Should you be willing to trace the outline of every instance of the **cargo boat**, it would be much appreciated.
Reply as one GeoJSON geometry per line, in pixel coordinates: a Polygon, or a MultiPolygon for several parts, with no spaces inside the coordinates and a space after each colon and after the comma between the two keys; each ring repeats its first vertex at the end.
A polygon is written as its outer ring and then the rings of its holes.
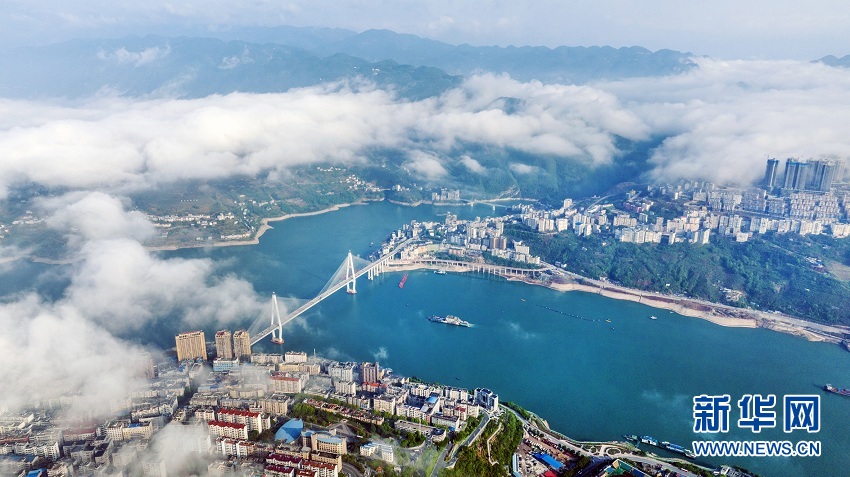
{"type": "Polygon", "coordinates": [[[435,315],[433,315],[428,318],[429,321],[446,324],[457,326],[469,327],[473,326],[468,322],[463,320],[453,315],[449,315],[442,317],[435,315]]]}
{"type": "Polygon", "coordinates": [[[823,389],[828,392],[830,392],[844,396],[846,396],[850,397],[850,389],[842,388],[837,388],[833,386],[830,384],[826,384],[823,389]]]}
{"type": "Polygon", "coordinates": [[[657,441],[656,439],[650,436],[640,436],[640,442],[681,454],[688,458],[694,459],[695,455],[690,449],[686,449],[681,446],[666,441],[662,442],[657,441]]]}
{"type": "Polygon", "coordinates": [[[398,285],[399,288],[404,288],[404,286],[408,278],[408,274],[405,274],[401,280],[398,285]]]}

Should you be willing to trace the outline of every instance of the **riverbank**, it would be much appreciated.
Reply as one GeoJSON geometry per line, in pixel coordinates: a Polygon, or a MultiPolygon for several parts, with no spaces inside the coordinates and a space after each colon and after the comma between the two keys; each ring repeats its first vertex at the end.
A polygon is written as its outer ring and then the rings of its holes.
{"type": "Polygon", "coordinates": [[[209,243],[159,246],[153,247],[144,247],[150,251],[170,251],[193,248],[257,245],[261,237],[269,230],[273,228],[269,223],[282,221],[294,218],[313,216],[327,213],[337,211],[343,208],[358,205],[367,205],[368,201],[339,204],[323,209],[311,212],[297,213],[288,214],[281,216],[261,219],[261,226],[255,234],[253,238],[248,240],[228,241],[220,241],[209,243]]]}
{"type": "MultiPolygon", "coordinates": [[[[809,341],[839,343],[842,339],[836,336],[850,331],[843,328],[815,323],[784,315],[739,308],[683,297],[674,297],[617,286],[577,276],[567,282],[554,282],[525,278],[521,279],[511,276],[505,276],[504,278],[563,292],[578,291],[597,294],[613,299],[637,302],[656,308],[670,311],[685,316],[702,319],[724,327],[749,328],[763,328],[798,336],[809,341]]],[[[448,272],[465,273],[465,269],[459,266],[439,267],[425,264],[409,263],[392,263],[388,271],[439,270],[444,270],[448,272]]]]}

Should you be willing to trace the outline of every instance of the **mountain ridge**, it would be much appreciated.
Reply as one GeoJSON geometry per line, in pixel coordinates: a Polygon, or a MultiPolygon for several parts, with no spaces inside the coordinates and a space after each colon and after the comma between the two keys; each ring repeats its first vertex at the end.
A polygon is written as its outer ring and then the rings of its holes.
{"type": "Polygon", "coordinates": [[[638,46],[616,48],[608,46],[574,47],[454,45],[412,35],[383,30],[369,30],[360,33],[335,29],[282,27],[257,31],[233,30],[210,36],[169,36],[153,35],[100,39],[77,39],[41,46],[21,47],[0,54],[0,84],[0,96],[23,98],[54,97],[76,98],[108,91],[130,96],[167,94],[182,97],[194,97],[238,91],[259,93],[276,92],[328,82],[367,78],[382,88],[391,88],[405,99],[421,99],[437,95],[459,84],[463,77],[482,72],[506,74],[520,81],[537,80],[548,83],[581,83],[641,76],[662,76],[680,73],[696,67],[692,55],[671,50],[652,51],[638,46]],[[63,81],[55,82],[56,74],[62,74],[63,81]]]}

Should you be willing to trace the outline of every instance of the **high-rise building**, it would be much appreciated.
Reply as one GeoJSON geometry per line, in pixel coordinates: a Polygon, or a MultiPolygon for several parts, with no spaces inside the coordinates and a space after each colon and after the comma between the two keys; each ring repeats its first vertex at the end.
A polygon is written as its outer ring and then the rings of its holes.
{"type": "Polygon", "coordinates": [[[775,158],[768,158],[766,168],[763,185],[769,190],[774,188],[776,185],[779,160],[775,158]]]}
{"type": "Polygon", "coordinates": [[[807,187],[808,168],[809,164],[805,161],[796,160],[792,158],[787,158],[785,166],[785,173],[783,183],[783,188],[793,190],[803,190],[807,187]]]}
{"type": "Polygon", "coordinates": [[[144,353],[144,360],[143,371],[145,376],[149,379],[154,379],[157,375],[157,369],[152,356],[150,353],[144,353]]]}
{"type": "Polygon", "coordinates": [[[245,329],[234,332],[233,337],[233,345],[234,357],[242,361],[249,361],[251,357],[251,344],[249,332],[245,329]]]}
{"type": "Polygon", "coordinates": [[[207,357],[205,339],[203,331],[192,331],[194,332],[181,333],[175,337],[178,361],[180,361],[197,358],[201,358],[206,361],[207,357]]]}
{"type": "Polygon", "coordinates": [[[229,360],[233,358],[234,354],[232,336],[230,330],[221,330],[215,333],[216,358],[229,360]]]}
{"type": "Polygon", "coordinates": [[[363,383],[379,383],[379,367],[378,363],[372,363],[364,362],[362,365],[362,379],[363,383]]]}
{"type": "Polygon", "coordinates": [[[820,160],[810,161],[810,171],[807,189],[825,192],[830,191],[833,183],[836,180],[839,167],[835,161],[827,160],[820,160]]]}

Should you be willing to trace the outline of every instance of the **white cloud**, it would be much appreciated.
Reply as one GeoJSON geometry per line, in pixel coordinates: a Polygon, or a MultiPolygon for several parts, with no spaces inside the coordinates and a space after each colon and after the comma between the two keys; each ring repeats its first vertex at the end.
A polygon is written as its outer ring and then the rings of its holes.
{"type": "Polygon", "coordinates": [[[222,275],[210,259],[163,259],[145,250],[139,241],[147,237],[151,227],[140,213],[125,210],[120,199],[98,192],[70,194],[38,203],[48,216],[47,223],[71,236],[77,255],[64,296],[54,302],[45,302],[33,293],[8,298],[0,307],[0,327],[14,332],[0,334],[0,360],[8,365],[1,376],[0,407],[14,408],[39,400],[74,394],[69,412],[77,416],[89,414],[94,408],[101,418],[109,414],[115,401],[124,397],[129,389],[141,383],[145,349],[120,338],[167,317],[180,320],[184,328],[240,326],[257,315],[262,305],[251,284],[232,275],[222,275]]]}
{"type": "Polygon", "coordinates": [[[119,339],[87,319],[78,309],[61,303],[55,304],[41,302],[34,294],[29,294],[11,303],[0,304],[0,327],[14,332],[0,334],[0,360],[5,363],[0,390],[0,407],[14,409],[46,399],[56,398],[63,395],[74,396],[69,412],[75,415],[88,415],[94,413],[98,417],[108,416],[115,401],[125,397],[128,390],[141,381],[144,359],[142,348],[119,339]]]}
{"type": "Polygon", "coordinates": [[[467,155],[460,156],[460,163],[466,167],[470,172],[477,174],[482,174],[486,173],[487,169],[478,162],[478,161],[467,155]]]}
{"type": "Polygon", "coordinates": [[[413,102],[398,101],[388,93],[360,84],[357,90],[334,84],[275,94],[232,94],[192,100],[130,100],[122,98],[98,98],[78,107],[0,100],[0,196],[14,182],[33,181],[47,186],[120,191],[188,179],[214,179],[281,171],[290,166],[325,161],[358,161],[365,149],[375,147],[414,150],[413,159],[422,158],[421,154],[437,153],[431,161],[412,163],[429,179],[445,174],[437,157],[463,143],[476,143],[608,164],[617,153],[613,134],[635,139],[647,138],[649,128],[633,113],[620,105],[615,96],[595,88],[517,82],[505,76],[477,76],[440,98],[413,102]],[[517,105],[510,114],[499,107],[505,97],[517,98],[517,105]]]}
{"type": "MultiPolygon", "coordinates": [[[[283,175],[293,165],[327,162],[363,161],[364,152],[374,147],[409,150],[409,169],[433,181],[446,176],[445,159],[468,143],[583,161],[588,164],[610,164],[618,158],[617,137],[640,141],[655,137],[668,138],[653,154],[654,175],[669,178],[697,175],[708,179],[748,181],[758,176],[764,155],[849,155],[848,141],[838,125],[850,120],[850,71],[799,62],[738,61],[728,62],[701,59],[699,69],[679,76],[606,82],[585,86],[522,83],[505,76],[487,74],[473,77],[439,97],[411,103],[366,85],[326,85],[275,94],[234,94],[191,100],[134,100],[102,97],[74,106],[5,100],[0,102],[0,195],[13,183],[31,181],[48,186],[121,192],[185,179],[217,179],[240,175],[283,175]]],[[[461,158],[461,164],[477,174],[483,172],[472,161],[461,158]]]]}
{"type": "Polygon", "coordinates": [[[777,157],[835,155],[844,158],[850,157],[850,141],[840,125],[850,123],[850,71],[810,63],[783,61],[717,61],[701,59],[700,68],[687,74],[657,79],[634,80],[596,85],[616,95],[659,136],[669,136],[652,154],[653,175],[660,179],[700,178],[726,183],[749,184],[763,174],[766,154],[777,157]]]}
{"type": "Polygon", "coordinates": [[[104,240],[127,237],[143,242],[154,234],[154,229],[143,213],[136,211],[125,211],[126,205],[120,199],[100,192],[75,192],[56,198],[45,199],[38,202],[38,206],[51,214],[47,221],[48,225],[56,229],[66,231],[75,242],[95,240],[104,240]]]}
{"type": "Polygon", "coordinates": [[[509,166],[510,170],[517,174],[524,175],[529,174],[535,172],[539,170],[537,167],[525,164],[519,163],[511,163],[509,166]]]}
{"type": "Polygon", "coordinates": [[[109,52],[102,50],[98,52],[97,57],[102,60],[107,61],[113,60],[120,64],[130,63],[135,67],[140,67],[166,57],[170,54],[170,46],[162,47],[157,46],[144,49],[137,52],[129,51],[124,46],[113,51],[109,52]]]}
{"type": "Polygon", "coordinates": [[[448,173],[437,156],[421,151],[415,150],[408,153],[409,160],[404,165],[418,175],[424,177],[429,180],[437,180],[445,177],[448,173]]]}
{"type": "Polygon", "coordinates": [[[389,356],[387,348],[383,346],[381,346],[377,351],[373,352],[372,353],[373,356],[376,362],[378,362],[385,361],[389,359],[389,356]]]}

